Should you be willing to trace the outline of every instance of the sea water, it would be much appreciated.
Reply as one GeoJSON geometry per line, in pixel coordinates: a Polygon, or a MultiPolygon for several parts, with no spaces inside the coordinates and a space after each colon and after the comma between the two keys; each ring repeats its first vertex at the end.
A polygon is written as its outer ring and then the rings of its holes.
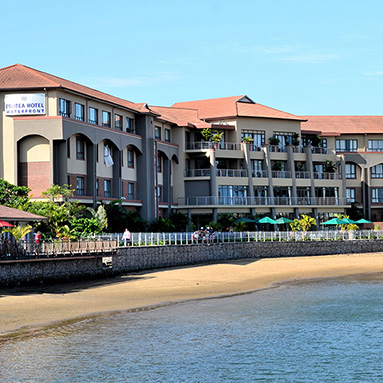
{"type": "Polygon", "coordinates": [[[217,382],[383,382],[383,278],[376,276],[372,278],[347,278],[292,284],[238,296],[181,303],[144,311],[122,313],[96,318],[91,318],[19,340],[3,343],[0,347],[0,382],[217,382]]]}

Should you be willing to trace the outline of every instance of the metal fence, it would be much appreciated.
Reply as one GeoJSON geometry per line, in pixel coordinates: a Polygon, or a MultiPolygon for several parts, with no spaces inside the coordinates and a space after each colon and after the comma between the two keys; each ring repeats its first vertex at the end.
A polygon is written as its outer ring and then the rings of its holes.
{"type": "Polygon", "coordinates": [[[264,242],[301,241],[323,241],[346,240],[379,239],[383,239],[383,231],[367,230],[343,231],[338,230],[334,231],[297,232],[285,231],[277,231],[267,232],[263,231],[245,232],[216,232],[212,234],[199,234],[187,232],[173,233],[131,233],[131,237],[130,241],[122,241],[122,234],[113,234],[121,247],[136,246],[154,246],[177,245],[204,244],[210,244],[234,242],[249,242],[253,241],[264,242]]]}
{"type": "Polygon", "coordinates": [[[24,240],[20,242],[13,241],[7,238],[0,241],[0,260],[24,259],[37,258],[96,255],[116,253],[118,248],[133,247],[190,245],[194,244],[203,245],[210,245],[222,243],[261,242],[306,241],[334,241],[383,239],[383,230],[367,230],[345,231],[337,230],[335,231],[297,232],[285,231],[276,231],[268,232],[264,231],[244,232],[219,232],[209,233],[201,231],[193,233],[189,232],[169,233],[131,233],[131,238],[128,242],[122,239],[123,234],[119,233],[99,235],[74,241],[60,240],[43,241],[37,245],[31,241],[24,240]]]}

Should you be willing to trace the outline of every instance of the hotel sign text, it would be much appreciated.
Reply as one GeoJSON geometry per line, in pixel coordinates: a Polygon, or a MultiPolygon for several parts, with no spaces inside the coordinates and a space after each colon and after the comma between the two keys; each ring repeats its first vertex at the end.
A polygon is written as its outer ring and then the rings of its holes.
{"type": "Polygon", "coordinates": [[[45,93],[27,93],[25,94],[8,94],[4,96],[5,111],[5,115],[41,115],[46,114],[45,99],[45,93]]]}

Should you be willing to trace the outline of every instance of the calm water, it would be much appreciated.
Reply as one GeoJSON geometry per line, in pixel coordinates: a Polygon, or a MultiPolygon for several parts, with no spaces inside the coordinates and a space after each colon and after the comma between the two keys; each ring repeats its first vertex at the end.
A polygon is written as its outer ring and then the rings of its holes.
{"type": "Polygon", "coordinates": [[[348,280],[343,279],[297,284],[235,297],[180,304],[142,312],[117,314],[109,317],[88,319],[80,323],[54,330],[45,336],[34,337],[0,346],[0,382],[225,382],[383,382],[383,279],[348,280]]]}

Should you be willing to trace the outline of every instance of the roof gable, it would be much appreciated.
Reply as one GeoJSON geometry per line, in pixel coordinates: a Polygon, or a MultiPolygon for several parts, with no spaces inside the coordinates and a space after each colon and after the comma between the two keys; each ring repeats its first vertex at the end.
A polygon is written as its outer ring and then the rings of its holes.
{"type": "Polygon", "coordinates": [[[143,107],[143,104],[138,104],[122,99],[65,79],[18,64],[17,64],[0,69],[0,90],[23,90],[44,88],[48,89],[57,88],[61,88],[66,89],[88,96],[104,101],[112,103],[138,112],[145,113],[149,112],[147,108],[143,107]]]}

